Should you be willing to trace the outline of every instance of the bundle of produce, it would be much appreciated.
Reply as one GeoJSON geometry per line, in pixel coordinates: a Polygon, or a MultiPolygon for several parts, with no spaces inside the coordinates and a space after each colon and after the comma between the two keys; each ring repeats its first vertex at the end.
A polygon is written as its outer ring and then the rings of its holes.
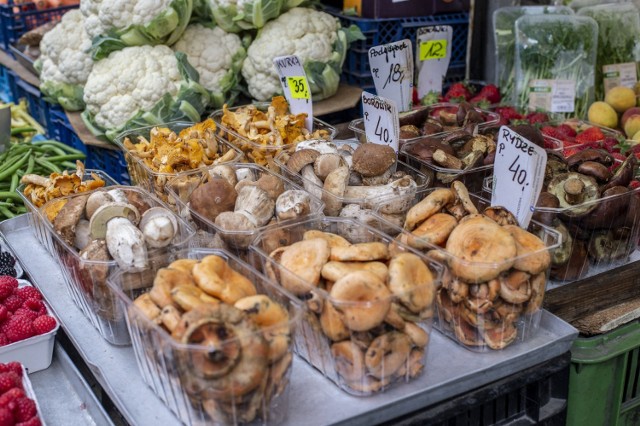
{"type": "Polygon", "coordinates": [[[258,29],[263,28],[268,21],[277,18],[282,12],[300,5],[305,0],[204,0],[208,5],[211,13],[217,25],[227,31],[236,32],[243,30],[258,29]]]}
{"type": "Polygon", "coordinates": [[[10,132],[11,136],[11,142],[15,143],[24,142],[29,142],[31,138],[38,134],[44,134],[45,132],[44,128],[29,114],[27,102],[23,97],[17,104],[14,103],[0,104],[0,108],[11,108],[11,128],[10,132]]]}

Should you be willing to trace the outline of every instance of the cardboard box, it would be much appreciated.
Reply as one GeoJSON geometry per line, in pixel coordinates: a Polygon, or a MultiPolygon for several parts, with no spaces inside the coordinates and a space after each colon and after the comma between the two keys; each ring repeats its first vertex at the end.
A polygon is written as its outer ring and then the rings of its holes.
{"type": "Polygon", "coordinates": [[[400,18],[418,16],[425,16],[442,13],[451,13],[464,11],[468,11],[470,7],[470,0],[326,0],[325,3],[341,9],[355,9],[358,16],[365,18],[400,18]]]}

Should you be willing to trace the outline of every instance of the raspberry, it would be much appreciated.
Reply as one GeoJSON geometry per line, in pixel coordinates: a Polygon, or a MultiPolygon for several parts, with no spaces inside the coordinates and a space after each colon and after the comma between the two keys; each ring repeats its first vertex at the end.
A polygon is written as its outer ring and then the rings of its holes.
{"type": "Polygon", "coordinates": [[[26,396],[24,390],[18,387],[15,387],[3,393],[0,397],[0,407],[6,407],[13,411],[16,405],[14,401],[18,398],[26,396]]]}
{"type": "Polygon", "coordinates": [[[37,335],[44,334],[54,329],[57,324],[56,320],[52,317],[48,315],[43,315],[36,318],[33,322],[33,327],[37,335]]]}
{"type": "Polygon", "coordinates": [[[605,137],[604,133],[597,127],[593,126],[595,127],[590,127],[585,130],[576,136],[576,141],[581,143],[602,141],[605,137]]]}
{"type": "Polygon", "coordinates": [[[28,338],[34,336],[35,332],[33,324],[29,319],[18,315],[13,315],[7,322],[5,330],[6,335],[10,342],[15,342],[20,341],[28,338]]]}
{"type": "Polygon", "coordinates": [[[41,426],[42,424],[38,416],[35,416],[28,420],[28,421],[16,423],[15,426],[41,426]]]}
{"type": "Polygon", "coordinates": [[[12,287],[13,289],[17,289],[19,284],[16,278],[11,276],[3,275],[1,275],[0,278],[0,283],[9,283],[12,287]]]}
{"type": "Polygon", "coordinates": [[[14,423],[14,418],[12,413],[9,409],[4,407],[0,407],[0,426],[12,426],[16,423],[14,423]]]}
{"type": "Polygon", "coordinates": [[[14,316],[21,316],[28,319],[29,321],[33,322],[39,316],[38,312],[33,311],[29,309],[22,307],[20,308],[19,308],[14,312],[14,316]]]}
{"type": "Polygon", "coordinates": [[[13,278],[8,276],[1,276],[0,279],[0,299],[4,299],[13,293],[15,287],[14,286],[13,281],[17,282],[18,281],[13,278]]]}
{"type": "Polygon", "coordinates": [[[6,306],[0,304],[0,322],[1,322],[8,318],[8,314],[9,312],[6,306]]]}
{"type": "Polygon", "coordinates": [[[35,299],[40,300],[42,299],[42,295],[39,290],[34,287],[29,286],[25,286],[23,287],[22,287],[17,290],[17,294],[25,301],[32,298],[35,299]]]}
{"type": "Polygon", "coordinates": [[[24,301],[17,295],[13,294],[9,296],[3,302],[6,308],[11,312],[16,312],[14,311],[21,307],[24,301]]]}
{"type": "Polygon", "coordinates": [[[14,372],[20,376],[22,376],[23,372],[23,370],[22,365],[18,362],[13,361],[15,362],[6,363],[5,365],[8,370],[14,372]]]}
{"type": "Polygon", "coordinates": [[[34,299],[32,298],[33,299],[28,299],[23,303],[22,307],[34,312],[35,312],[39,315],[43,315],[48,313],[44,304],[41,300],[34,299]]]}
{"type": "Polygon", "coordinates": [[[25,396],[16,399],[16,408],[13,412],[17,422],[24,422],[32,418],[37,415],[37,408],[35,403],[36,402],[25,396]]]}
{"type": "Polygon", "coordinates": [[[9,390],[16,387],[22,389],[22,378],[13,371],[7,371],[9,372],[0,373],[0,394],[3,394],[9,390]]]}
{"type": "Polygon", "coordinates": [[[0,347],[3,346],[5,346],[11,343],[7,337],[5,333],[0,333],[0,347]]]}

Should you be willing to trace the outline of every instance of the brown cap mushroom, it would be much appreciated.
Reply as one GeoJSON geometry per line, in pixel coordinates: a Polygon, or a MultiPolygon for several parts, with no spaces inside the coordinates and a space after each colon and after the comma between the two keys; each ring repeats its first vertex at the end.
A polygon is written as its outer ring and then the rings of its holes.
{"type": "Polygon", "coordinates": [[[370,177],[379,175],[383,173],[395,163],[397,159],[395,151],[389,146],[370,143],[366,143],[358,146],[353,155],[353,169],[364,177],[370,177]]]}

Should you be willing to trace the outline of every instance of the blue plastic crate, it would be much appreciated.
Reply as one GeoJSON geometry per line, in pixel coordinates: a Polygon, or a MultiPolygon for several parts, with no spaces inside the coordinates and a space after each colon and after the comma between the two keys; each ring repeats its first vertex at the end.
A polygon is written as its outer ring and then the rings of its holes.
{"type": "Polygon", "coordinates": [[[21,98],[26,98],[30,115],[47,130],[47,135],[51,136],[48,127],[50,119],[49,118],[49,114],[50,104],[44,100],[43,96],[39,89],[23,80],[19,77],[11,70],[7,70],[8,79],[12,98],[14,102],[18,103],[21,98]]]}
{"type": "Polygon", "coordinates": [[[405,39],[410,39],[415,45],[416,32],[419,27],[434,25],[449,25],[453,27],[451,60],[447,80],[464,75],[469,24],[469,14],[465,12],[429,16],[392,19],[369,19],[347,16],[333,10],[328,11],[340,19],[342,26],[347,27],[355,24],[362,32],[366,39],[355,41],[350,47],[343,68],[342,78],[345,82],[375,93],[374,85],[368,61],[368,50],[372,47],[405,39]]]}
{"type": "Polygon", "coordinates": [[[0,101],[7,103],[13,100],[12,96],[11,89],[9,82],[8,69],[0,65],[0,101]]]}
{"type": "Polygon", "coordinates": [[[87,157],[87,162],[89,162],[88,158],[89,156],[88,148],[79,137],[78,137],[70,123],[65,112],[60,107],[52,105],[50,109],[50,131],[51,137],[56,139],[67,145],[84,153],[87,157]]]}
{"type": "Polygon", "coordinates": [[[38,10],[34,2],[27,2],[15,4],[14,0],[8,0],[7,4],[0,4],[0,48],[9,52],[9,45],[14,43],[26,32],[50,21],[58,21],[65,12],[71,9],[79,7],[78,5],[66,6],[42,10],[38,10]]]}
{"type": "Polygon", "coordinates": [[[102,148],[90,145],[87,145],[88,156],[87,161],[88,163],[87,168],[97,169],[103,171],[112,177],[121,184],[126,185],[130,185],[130,179],[127,168],[127,164],[122,151],[115,149],[110,149],[102,148]]]}

